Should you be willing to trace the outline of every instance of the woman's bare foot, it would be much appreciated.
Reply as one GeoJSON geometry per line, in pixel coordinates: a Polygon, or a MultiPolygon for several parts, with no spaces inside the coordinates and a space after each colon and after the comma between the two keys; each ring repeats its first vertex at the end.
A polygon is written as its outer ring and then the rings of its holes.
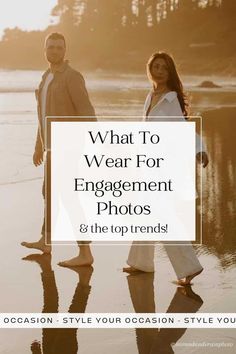
{"type": "Polygon", "coordinates": [[[143,271],[138,269],[131,266],[129,267],[125,267],[123,268],[123,272],[126,272],[131,274],[141,272],[146,273],[143,271]]]}
{"type": "Polygon", "coordinates": [[[45,245],[44,237],[43,239],[42,237],[39,241],[33,242],[22,242],[21,245],[27,248],[31,249],[35,249],[39,250],[44,253],[48,254],[51,253],[51,246],[45,245]]]}
{"type": "Polygon", "coordinates": [[[201,270],[197,272],[182,279],[178,279],[177,281],[174,281],[174,283],[181,286],[192,285],[191,280],[198,275],[204,270],[202,268],[201,270]]]}

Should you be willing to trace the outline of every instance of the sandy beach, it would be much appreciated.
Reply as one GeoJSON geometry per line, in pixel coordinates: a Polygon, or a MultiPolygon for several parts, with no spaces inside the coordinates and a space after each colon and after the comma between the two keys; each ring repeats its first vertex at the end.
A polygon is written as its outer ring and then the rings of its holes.
{"type": "MultiPolygon", "coordinates": [[[[32,163],[32,154],[34,146],[37,123],[34,95],[31,89],[39,75],[35,75],[29,85],[29,92],[0,92],[0,152],[1,150],[0,185],[1,196],[0,209],[1,221],[0,226],[2,255],[1,260],[1,312],[112,312],[235,312],[236,278],[235,238],[236,226],[236,193],[235,189],[236,163],[235,136],[236,126],[236,110],[235,91],[230,87],[220,90],[192,92],[194,111],[203,114],[203,131],[211,164],[203,172],[203,245],[197,247],[200,261],[204,268],[202,275],[196,278],[192,287],[185,291],[172,283],[176,277],[162,246],[156,246],[155,257],[156,273],[128,275],[121,271],[126,262],[129,246],[112,246],[92,245],[95,262],[92,270],[76,271],[59,267],[57,263],[76,254],[77,246],[53,246],[52,259],[48,256],[33,256],[23,259],[32,253],[20,245],[22,240],[33,241],[39,237],[43,215],[43,201],[41,193],[43,174],[43,167],[35,168],[32,163]]],[[[217,342],[234,343],[229,347],[223,349],[224,353],[235,354],[236,338],[235,329],[176,329],[161,331],[154,329],[147,330],[115,329],[50,330],[22,329],[12,330],[2,329],[0,333],[0,353],[51,353],[52,343],[57,347],[56,353],[106,354],[187,353],[216,353],[218,349],[213,347],[181,346],[181,343],[204,343],[217,342]]],[[[90,80],[91,96],[97,113],[107,115],[142,114],[142,104],[146,91],[146,84],[139,77],[140,85],[118,92],[114,83],[112,90],[109,80],[103,78],[107,85],[107,91],[92,89],[93,84],[90,80]]]]}

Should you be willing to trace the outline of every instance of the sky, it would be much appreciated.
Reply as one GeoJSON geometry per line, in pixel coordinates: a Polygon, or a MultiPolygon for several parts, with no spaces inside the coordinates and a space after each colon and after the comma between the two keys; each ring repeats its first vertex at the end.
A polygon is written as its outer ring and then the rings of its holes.
{"type": "Polygon", "coordinates": [[[47,27],[50,23],[50,13],[53,7],[57,4],[57,0],[0,0],[0,37],[1,39],[4,29],[8,27],[11,28],[18,27],[24,30],[32,30],[43,29],[47,27]]]}

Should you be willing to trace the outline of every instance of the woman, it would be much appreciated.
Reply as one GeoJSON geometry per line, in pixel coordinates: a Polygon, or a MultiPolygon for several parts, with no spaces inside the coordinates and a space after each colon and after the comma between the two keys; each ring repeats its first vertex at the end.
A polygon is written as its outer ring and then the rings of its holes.
{"type": "MultiPolygon", "coordinates": [[[[144,116],[147,121],[149,117],[168,116],[180,116],[186,119],[188,112],[188,104],[187,99],[183,91],[183,86],[177,72],[175,64],[171,56],[163,52],[158,52],[151,56],[147,64],[147,75],[152,84],[152,89],[147,96],[144,106],[144,116]]],[[[165,245],[165,249],[175,271],[178,279],[176,283],[183,286],[190,284],[192,279],[204,270],[200,263],[191,244],[188,245],[165,245]]],[[[146,241],[144,246],[142,242],[137,241],[132,243],[127,262],[129,266],[122,270],[129,273],[140,271],[149,272],[154,272],[154,244],[146,241]]],[[[204,168],[208,163],[208,158],[206,152],[202,151],[200,139],[198,135],[196,137],[196,156],[197,160],[202,162],[204,168]]]]}

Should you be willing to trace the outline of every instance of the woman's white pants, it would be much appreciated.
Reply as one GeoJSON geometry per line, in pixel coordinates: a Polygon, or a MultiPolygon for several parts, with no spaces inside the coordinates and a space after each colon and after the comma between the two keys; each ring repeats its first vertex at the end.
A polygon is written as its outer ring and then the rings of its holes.
{"type": "MultiPolygon", "coordinates": [[[[191,243],[188,245],[164,245],[167,254],[173,267],[178,279],[181,279],[193,274],[203,269],[197,257],[194,249],[191,243]]],[[[129,266],[131,266],[137,269],[147,272],[154,272],[154,246],[153,242],[146,242],[138,241],[134,241],[131,246],[127,262],[129,266]]]]}

